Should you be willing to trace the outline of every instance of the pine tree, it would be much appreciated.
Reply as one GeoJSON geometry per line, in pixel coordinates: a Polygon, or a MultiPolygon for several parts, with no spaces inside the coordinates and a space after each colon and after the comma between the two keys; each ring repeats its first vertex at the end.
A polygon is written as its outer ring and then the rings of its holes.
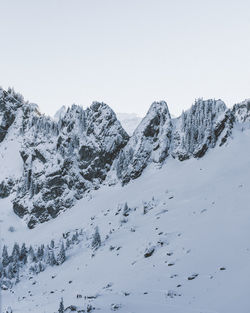
{"type": "Polygon", "coordinates": [[[100,236],[98,227],[96,227],[95,230],[95,232],[93,236],[92,243],[92,248],[95,250],[99,248],[101,244],[101,238],[100,236]]]}
{"type": "Polygon", "coordinates": [[[48,263],[49,262],[48,264],[52,266],[56,265],[57,263],[54,252],[54,250],[50,250],[49,253],[48,263]]]}
{"type": "Polygon", "coordinates": [[[71,243],[72,242],[68,239],[70,238],[67,238],[66,243],[66,249],[68,249],[70,247],[71,243]]]}
{"type": "Polygon", "coordinates": [[[6,268],[4,268],[2,274],[2,278],[7,278],[7,273],[6,268]]]}
{"type": "Polygon", "coordinates": [[[16,243],[15,243],[13,248],[12,255],[12,262],[18,262],[18,261],[20,257],[20,248],[18,244],[16,243]]]}
{"type": "Polygon", "coordinates": [[[64,307],[63,298],[61,298],[60,305],[59,306],[58,313],[64,313],[64,307]]]}
{"type": "Polygon", "coordinates": [[[19,265],[17,268],[16,276],[15,274],[16,278],[15,284],[18,284],[20,282],[20,278],[19,274],[20,270],[19,269],[19,265]]]}
{"type": "Polygon", "coordinates": [[[28,252],[28,259],[30,263],[35,262],[36,262],[36,259],[33,247],[31,245],[28,252]]]}
{"type": "Polygon", "coordinates": [[[51,240],[50,246],[53,250],[55,246],[55,244],[54,240],[51,240]]]}
{"type": "Polygon", "coordinates": [[[59,253],[57,257],[57,264],[59,265],[65,262],[66,258],[64,244],[62,241],[61,247],[59,253]]]}
{"type": "Polygon", "coordinates": [[[37,253],[36,256],[37,254],[37,259],[40,260],[42,260],[44,255],[44,246],[43,245],[39,247],[38,248],[37,253]]]}
{"type": "Polygon", "coordinates": [[[39,272],[41,272],[45,270],[45,268],[44,264],[40,261],[39,260],[38,267],[39,272]]]}
{"type": "Polygon", "coordinates": [[[21,249],[19,259],[22,263],[23,261],[23,264],[26,264],[27,262],[27,250],[25,244],[26,243],[23,243],[21,249]]]}
{"type": "Polygon", "coordinates": [[[4,267],[8,266],[9,262],[9,258],[8,254],[7,247],[8,246],[4,245],[2,255],[2,263],[4,267]]]}
{"type": "Polygon", "coordinates": [[[78,242],[79,242],[79,235],[77,230],[75,233],[75,234],[72,235],[72,241],[73,243],[78,242]]]}
{"type": "Polygon", "coordinates": [[[10,279],[14,278],[13,266],[11,262],[8,266],[7,275],[8,278],[10,279]]]}
{"type": "Polygon", "coordinates": [[[123,210],[123,214],[124,216],[128,216],[129,214],[130,209],[129,208],[127,202],[125,202],[123,210]]]}
{"type": "Polygon", "coordinates": [[[44,256],[44,262],[47,264],[49,264],[50,252],[50,248],[48,244],[45,249],[44,256]]]}
{"type": "Polygon", "coordinates": [[[13,273],[16,274],[19,270],[19,259],[13,259],[13,262],[11,263],[12,265],[13,273]]]}
{"type": "Polygon", "coordinates": [[[1,260],[0,261],[0,282],[3,277],[3,274],[4,270],[1,260]]]}

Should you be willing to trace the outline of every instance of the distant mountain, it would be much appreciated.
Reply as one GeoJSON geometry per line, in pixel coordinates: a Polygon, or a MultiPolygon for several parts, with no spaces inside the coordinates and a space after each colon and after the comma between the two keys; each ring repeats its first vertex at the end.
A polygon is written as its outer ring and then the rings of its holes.
{"type": "Polygon", "coordinates": [[[141,121],[143,119],[134,113],[118,113],[116,114],[118,119],[121,123],[126,132],[131,136],[136,128],[139,124],[141,121]]]}

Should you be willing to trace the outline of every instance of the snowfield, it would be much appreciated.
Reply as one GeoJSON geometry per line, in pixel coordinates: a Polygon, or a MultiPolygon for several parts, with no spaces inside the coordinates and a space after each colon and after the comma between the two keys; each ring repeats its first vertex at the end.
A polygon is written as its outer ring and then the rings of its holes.
{"type": "MultiPolygon", "coordinates": [[[[250,226],[250,129],[243,131],[235,129],[232,134],[233,138],[223,146],[212,149],[202,159],[191,159],[183,162],[169,157],[160,169],[152,163],[140,177],[126,185],[102,186],[99,190],[91,191],[72,208],[60,214],[57,218],[36,226],[34,229],[28,229],[25,223],[13,213],[11,198],[1,199],[1,222],[2,244],[7,244],[10,253],[14,242],[36,245],[47,244],[53,239],[57,242],[62,239],[62,234],[83,229],[81,240],[66,251],[66,261],[60,266],[48,267],[36,276],[24,272],[19,283],[9,290],[2,290],[2,304],[4,309],[10,306],[14,313],[49,313],[58,312],[60,298],[64,299],[64,307],[75,306],[77,311],[95,308],[94,312],[106,313],[115,311],[122,313],[250,313],[250,226]],[[97,225],[99,229],[102,242],[100,247],[94,252],[91,247],[91,239],[97,225]],[[124,211],[126,201],[129,209],[124,211]]],[[[64,312],[74,312],[69,308],[64,312]]]]}

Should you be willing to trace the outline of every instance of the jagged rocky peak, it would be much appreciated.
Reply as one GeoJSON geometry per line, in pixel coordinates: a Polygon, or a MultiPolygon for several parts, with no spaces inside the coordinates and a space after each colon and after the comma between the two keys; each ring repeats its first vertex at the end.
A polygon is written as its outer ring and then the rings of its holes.
{"type": "Polygon", "coordinates": [[[241,123],[250,123],[250,99],[247,99],[239,103],[234,105],[233,109],[234,117],[235,115],[236,122],[241,123]]]}
{"type": "Polygon", "coordinates": [[[154,102],[146,115],[134,132],[127,145],[120,153],[116,165],[116,170],[118,178],[124,183],[126,183],[130,180],[139,177],[144,169],[149,164],[153,162],[160,163],[168,156],[170,147],[171,140],[172,124],[170,115],[167,104],[164,100],[159,102],[154,102]]]}
{"type": "Polygon", "coordinates": [[[24,100],[23,96],[20,94],[15,92],[13,88],[9,88],[8,90],[3,90],[0,86],[0,142],[2,142],[7,134],[10,127],[14,122],[14,121],[18,119],[16,127],[20,127],[20,132],[24,131],[31,117],[37,116],[41,116],[37,105],[24,100]]]}
{"type": "Polygon", "coordinates": [[[116,151],[116,146],[121,144],[124,140],[125,137],[127,142],[128,138],[129,139],[128,135],[121,125],[116,116],[113,110],[105,103],[93,102],[89,109],[86,110],[88,118],[88,122],[87,127],[88,129],[88,133],[93,133],[98,138],[103,137],[104,142],[102,142],[103,146],[108,149],[111,149],[112,153],[116,151]]]}
{"type": "Polygon", "coordinates": [[[219,145],[224,144],[231,132],[234,121],[234,117],[231,111],[226,106],[222,100],[209,100],[197,99],[190,109],[182,113],[182,114],[176,121],[173,136],[172,157],[178,157],[181,161],[193,157],[199,158],[203,156],[209,148],[214,148],[219,140],[219,145]]]}
{"type": "Polygon", "coordinates": [[[24,134],[22,148],[20,152],[23,160],[23,174],[19,181],[16,196],[13,202],[14,211],[21,217],[26,219],[29,227],[33,227],[38,222],[43,222],[57,216],[60,211],[72,206],[76,199],[80,199],[86,191],[92,188],[98,188],[101,182],[105,179],[113,161],[119,152],[126,144],[129,138],[127,134],[123,129],[115,114],[110,107],[103,103],[94,102],[90,107],[85,110],[80,106],[73,105],[56,121],[44,116],[33,117],[28,124],[29,127],[24,134]]]}
{"type": "Polygon", "coordinates": [[[11,88],[10,88],[6,91],[7,90],[3,90],[0,86],[0,141],[1,143],[4,139],[7,133],[9,128],[13,123],[15,119],[17,109],[21,107],[24,103],[23,97],[17,93],[11,88]]]}
{"type": "Polygon", "coordinates": [[[141,175],[143,169],[152,163],[162,164],[168,156],[179,159],[181,161],[188,159],[192,157],[199,158],[205,155],[208,149],[216,146],[216,144],[223,145],[227,140],[231,133],[235,118],[231,110],[226,107],[225,103],[221,100],[209,100],[197,99],[190,109],[182,113],[179,118],[171,119],[171,117],[166,102],[156,102],[152,104],[146,116],[137,128],[126,146],[120,153],[116,165],[117,177],[121,180],[123,184],[141,175]]]}
{"type": "Polygon", "coordinates": [[[104,103],[94,101],[89,108],[85,109],[77,105],[61,109],[54,119],[44,115],[39,112],[37,105],[25,102],[22,96],[10,89],[6,91],[0,88],[0,150],[1,154],[0,175],[0,198],[7,197],[12,193],[13,207],[16,214],[27,221],[29,228],[34,227],[36,223],[46,221],[57,216],[59,212],[70,207],[90,189],[97,189],[103,181],[111,182],[118,179],[124,184],[140,176],[145,168],[151,164],[161,165],[167,158],[171,157],[183,160],[193,157],[200,158],[211,148],[223,145],[230,136],[234,125],[239,124],[242,129],[250,126],[250,99],[235,105],[232,109],[228,109],[223,101],[197,99],[190,109],[182,113],[180,117],[171,119],[166,101],[154,102],[147,113],[130,138],[117,119],[116,115],[110,107],[104,103]],[[9,158],[10,154],[17,164],[17,172],[13,174],[3,169],[10,164],[5,160],[9,158]]]}

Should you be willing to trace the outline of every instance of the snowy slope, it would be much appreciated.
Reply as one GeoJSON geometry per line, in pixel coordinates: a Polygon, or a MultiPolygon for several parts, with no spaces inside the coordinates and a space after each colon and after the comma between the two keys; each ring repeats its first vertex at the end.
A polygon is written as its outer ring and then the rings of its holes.
{"type": "Polygon", "coordinates": [[[21,281],[10,290],[3,291],[3,307],[11,306],[14,312],[22,313],[31,312],[44,313],[57,312],[60,300],[63,296],[65,307],[76,305],[79,309],[86,309],[88,302],[102,313],[117,311],[123,313],[163,313],[167,312],[176,313],[247,313],[250,309],[249,291],[250,285],[250,230],[249,226],[250,214],[250,157],[250,131],[234,128],[231,140],[221,147],[217,146],[200,159],[191,159],[184,162],[171,158],[159,170],[154,163],[147,167],[139,178],[122,187],[118,184],[110,187],[104,185],[97,191],[90,191],[87,197],[78,201],[72,209],[60,214],[57,218],[30,230],[23,223],[12,211],[11,197],[1,200],[1,206],[5,206],[1,216],[2,241],[10,247],[15,242],[37,245],[42,243],[47,244],[52,238],[58,243],[63,233],[83,228],[84,234],[82,240],[66,252],[67,259],[61,266],[47,267],[45,271],[35,276],[25,274],[21,281]],[[95,226],[99,227],[103,245],[93,254],[90,245],[95,226]],[[124,216],[122,208],[126,200],[130,209],[124,216]],[[153,252],[152,256],[145,258],[145,252],[153,252]],[[14,232],[7,231],[11,225],[15,228],[14,232]],[[76,297],[81,294],[83,298],[76,297]]]}

